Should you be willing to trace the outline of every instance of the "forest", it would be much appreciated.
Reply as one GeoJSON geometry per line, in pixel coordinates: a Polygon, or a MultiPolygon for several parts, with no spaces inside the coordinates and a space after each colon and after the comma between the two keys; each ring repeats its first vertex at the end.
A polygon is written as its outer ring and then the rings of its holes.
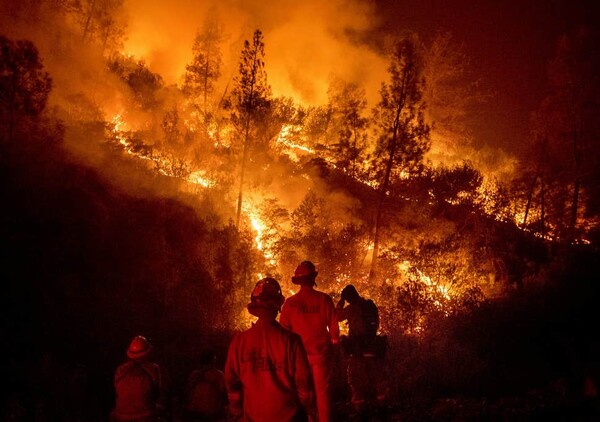
{"type": "MultiPolygon", "coordinates": [[[[468,121],[492,95],[481,91],[469,67],[468,54],[447,31],[428,36],[408,30],[377,45],[386,61],[377,92],[335,74],[323,89],[324,104],[313,104],[276,92],[271,85],[269,34],[253,27],[235,41],[215,8],[199,23],[178,83],[170,83],[143,58],[124,50],[128,30],[123,0],[9,1],[2,5],[2,22],[12,22],[0,36],[0,159],[2,307],[3,389],[1,409],[6,420],[106,420],[115,399],[111,380],[131,338],[140,333],[153,340],[155,358],[165,370],[172,418],[176,421],[185,379],[204,350],[215,350],[222,367],[231,337],[254,322],[246,307],[255,282],[268,275],[280,281],[286,297],[298,290],[290,279],[298,262],[308,259],[318,265],[318,288],[338,302],[342,288],[350,283],[380,307],[381,327],[390,344],[385,369],[390,379],[392,420],[593,420],[599,416],[600,339],[597,330],[600,194],[598,28],[582,25],[554,40],[554,54],[547,64],[544,95],[530,119],[529,137],[508,167],[495,171],[477,158],[468,121]]],[[[348,397],[340,356],[336,403],[342,421],[348,397]]]]}

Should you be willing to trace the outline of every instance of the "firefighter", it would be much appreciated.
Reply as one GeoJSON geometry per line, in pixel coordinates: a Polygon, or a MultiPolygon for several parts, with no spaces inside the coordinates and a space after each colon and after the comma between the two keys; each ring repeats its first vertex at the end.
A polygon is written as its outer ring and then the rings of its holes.
{"type": "Polygon", "coordinates": [[[114,378],[114,385],[116,393],[116,403],[113,415],[113,421],[128,421],[143,422],[156,421],[162,408],[160,404],[161,394],[161,372],[158,365],[149,361],[148,357],[152,347],[148,339],[142,336],[136,336],[132,340],[126,353],[128,360],[117,368],[114,378]]]}
{"type": "Polygon", "coordinates": [[[224,420],[226,414],[227,392],[225,386],[224,375],[222,371],[217,368],[216,361],[216,354],[212,351],[208,350],[201,354],[200,363],[200,368],[193,370],[189,375],[186,387],[185,418],[186,421],[217,421],[224,420]]]}
{"type": "Polygon", "coordinates": [[[384,360],[388,339],[384,336],[378,336],[379,320],[378,309],[372,300],[361,297],[353,285],[348,285],[341,291],[341,298],[336,307],[338,321],[348,321],[348,336],[342,338],[342,348],[348,359],[347,377],[351,393],[351,401],[353,408],[357,415],[364,416],[372,402],[377,410],[383,410],[387,397],[387,385],[385,377],[384,360]]]}
{"type": "Polygon", "coordinates": [[[250,313],[258,318],[251,328],[237,335],[233,340],[229,348],[225,370],[225,381],[228,393],[230,413],[234,420],[261,421],[315,421],[316,411],[314,387],[306,353],[300,336],[283,328],[276,320],[284,300],[279,283],[274,278],[264,278],[257,283],[251,295],[251,300],[247,307],[250,313]]]}
{"type": "Polygon", "coordinates": [[[287,299],[282,308],[280,319],[281,325],[300,335],[307,352],[315,386],[319,422],[327,422],[331,420],[331,388],[333,376],[332,345],[337,344],[339,340],[339,328],[333,301],[329,295],[314,289],[318,273],[313,262],[305,261],[298,265],[292,278],[293,283],[301,286],[299,292],[287,299]]]}

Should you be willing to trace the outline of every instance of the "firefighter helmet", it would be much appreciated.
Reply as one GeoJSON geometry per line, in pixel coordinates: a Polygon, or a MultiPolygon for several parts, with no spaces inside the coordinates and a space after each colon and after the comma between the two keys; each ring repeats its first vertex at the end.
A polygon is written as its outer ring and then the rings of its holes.
{"type": "Polygon", "coordinates": [[[135,336],[131,342],[127,351],[127,356],[132,359],[139,359],[147,355],[151,351],[152,347],[148,339],[143,336],[139,335],[135,336]]]}
{"type": "Polygon", "coordinates": [[[316,285],[315,279],[318,273],[314,264],[310,261],[303,261],[298,265],[292,278],[292,282],[295,284],[311,284],[316,285]]]}
{"type": "Polygon", "coordinates": [[[248,309],[251,314],[256,315],[256,310],[260,308],[275,311],[276,313],[280,311],[285,299],[282,294],[280,284],[273,278],[268,277],[260,280],[256,285],[251,294],[251,301],[248,305],[248,309]]]}

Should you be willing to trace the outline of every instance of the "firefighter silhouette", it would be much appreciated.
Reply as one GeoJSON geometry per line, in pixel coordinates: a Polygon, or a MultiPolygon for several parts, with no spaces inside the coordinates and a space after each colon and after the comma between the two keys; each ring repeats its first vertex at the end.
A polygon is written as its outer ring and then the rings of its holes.
{"type": "Polygon", "coordinates": [[[223,372],[217,368],[216,361],[216,355],[212,350],[208,350],[202,353],[200,360],[200,367],[192,371],[188,378],[185,393],[185,421],[215,421],[224,420],[226,414],[227,394],[223,372]]]}
{"type": "Polygon", "coordinates": [[[150,362],[148,358],[152,348],[150,342],[144,336],[136,336],[130,343],[127,353],[128,360],[117,368],[114,378],[114,386],[116,393],[116,402],[112,417],[114,421],[137,421],[144,422],[157,420],[162,407],[160,403],[162,390],[160,367],[155,363],[150,362]]]}
{"type": "Polygon", "coordinates": [[[341,298],[336,307],[338,321],[348,321],[349,334],[341,338],[342,348],[348,359],[347,377],[351,392],[351,403],[355,412],[360,415],[364,415],[367,411],[383,409],[388,397],[387,382],[385,377],[384,360],[387,347],[387,337],[378,335],[379,321],[378,308],[372,300],[361,297],[353,285],[348,285],[341,291],[341,298]]]}
{"type": "Polygon", "coordinates": [[[251,300],[247,307],[251,314],[258,317],[258,321],[247,330],[237,335],[230,344],[225,370],[225,380],[229,401],[229,407],[232,418],[259,422],[316,420],[316,411],[314,387],[307,356],[300,336],[282,327],[275,319],[284,301],[279,283],[274,278],[264,278],[257,283],[251,295],[251,300]]]}
{"type": "Polygon", "coordinates": [[[298,265],[292,278],[293,283],[301,286],[300,291],[287,299],[282,308],[280,319],[281,325],[300,335],[307,352],[315,385],[319,422],[326,422],[331,420],[331,390],[333,375],[332,344],[337,344],[339,340],[339,328],[335,313],[333,301],[329,295],[314,289],[318,273],[314,264],[309,261],[304,261],[298,265]]]}

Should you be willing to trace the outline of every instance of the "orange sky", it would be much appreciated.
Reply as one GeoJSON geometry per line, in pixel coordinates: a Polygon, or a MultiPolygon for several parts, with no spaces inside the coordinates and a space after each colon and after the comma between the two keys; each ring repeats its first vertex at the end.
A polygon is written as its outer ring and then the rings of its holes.
{"type": "MultiPolygon", "coordinates": [[[[214,4],[219,21],[224,25],[227,38],[222,47],[224,58],[223,84],[228,82],[235,74],[244,39],[250,39],[255,29],[262,29],[265,38],[266,66],[269,81],[276,96],[291,96],[308,104],[321,104],[325,102],[329,77],[334,75],[349,81],[361,83],[375,102],[379,86],[385,75],[387,58],[375,53],[364,45],[352,42],[348,34],[369,30],[375,22],[372,8],[365,2],[336,0],[325,2],[315,0],[299,2],[286,0],[274,1],[241,1],[225,0],[214,4]]],[[[134,55],[145,58],[151,68],[162,75],[167,83],[178,83],[184,71],[185,65],[191,58],[191,49],[196,29],[201,26],[209,9],[210,4],[180,0],[171,1],[166,9],[163,3],[148,7],[148,2],[140,0],[127,1],[129,26],[126,50],[134,55]]]]}

